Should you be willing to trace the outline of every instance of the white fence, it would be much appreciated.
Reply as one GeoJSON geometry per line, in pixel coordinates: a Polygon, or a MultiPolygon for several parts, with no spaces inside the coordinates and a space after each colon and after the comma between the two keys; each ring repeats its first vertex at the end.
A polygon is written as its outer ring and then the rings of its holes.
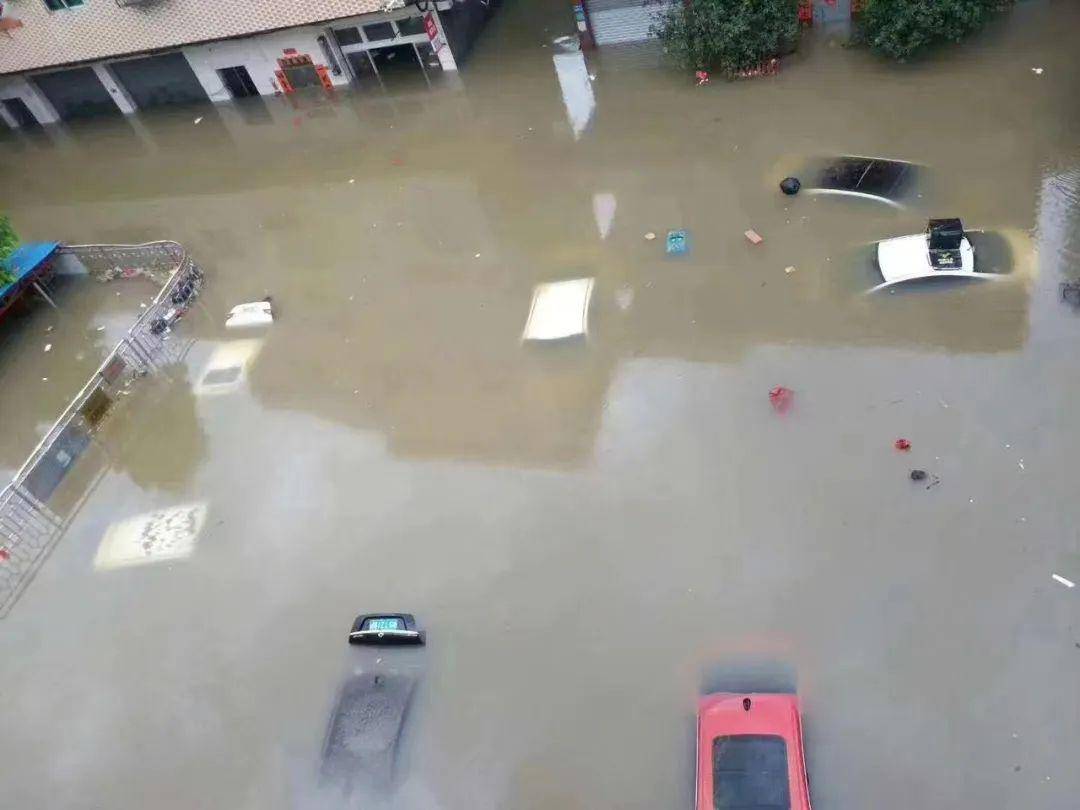
{"type": "Polygon", "coordinates": [[[49,499],[89,444],[98,424],[125,388],[139,378],[181,360],[187,347],[172,330],[199,294],[203,277],[202,271],[178,243],[167,241],[135,245],[89,245],[61,247],[57,261],[82,267],[94,276],[143,275],[164,280],[161,290],[53,424],[9,484],[0,493],[0,617],[5,616],[65,529],[65,521],[48,506],[49,499]]]}

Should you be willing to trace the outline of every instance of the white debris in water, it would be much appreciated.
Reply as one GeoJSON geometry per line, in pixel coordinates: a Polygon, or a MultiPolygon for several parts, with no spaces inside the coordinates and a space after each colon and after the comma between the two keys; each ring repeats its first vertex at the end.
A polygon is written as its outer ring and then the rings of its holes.
{"type": "Polygon", "coordinates": [[[348,181],[349,184],[354,184],[355,182],[355,178],[350,178],[348,181]]]}
{"type": "Polygon", "coordinates": [[[645,233],[644,238],[649,241],[655,240],[656,236],[655,232],[650,232],[645,233]]]}
{"type": "Polygon", "coordinates": [[[784,270],[785,274],[791,274],[797,271],[795,266],[787,266],[784,270]]]}
{"type": "Polygon", "coordinates": [[[1034,74],[1038,75],[1042,75],[1044,69],[1040,67],[1032,67],[1031,69],[1034,74]]]}
{"type": "Polygon", "coordinates": [[[1052,579],[1070,589],[1075,587],[1075,582],[1072,581],[1056,573],[1052,573],[1052,579]]]}
{"type": "Polygon", "coordinates": [[[204,117],[200,116],[196,118],[195,118],[193,123],[196,125],[200,124],[202,122],[203,118],[204,117]]]}
{"type": "Polygon", "coordinates": [[[44,348],[44,352],[49,353],[52,349],[52,343],[47,343],[44,348]]]}
{"type": "Polygon", "coordinates": [[[588,316],[589,304],[595,279],[585,278],[540,284],[534,288],[533,297],[522,340],[555,340],[588,333],[588,316]]]}
{"type": "Polygon", "coordinates": [[[48,378],[47,377],[43,377],[42,380],[43,382],[47,382],[48,380],[48,378]]]}
{"type": "Polygon", "coordinates": [[[1019,469],[1022,471],[1026,470],[1025,469],[1024,460],[1020,459],[1018,462],[1019,469]]]}
{"type": "Polygon", "coordinates": [[[481,254],[480,253],[476,253],[474,257],[475,258],[479,259],[481,256],[481,254]]]}
{"type": "Polygon", "coordinates": [[[98,327],[97,327],[96,331],[101,332],[102,332],[105,330],[105,326],[100,326],[98,327]]]}

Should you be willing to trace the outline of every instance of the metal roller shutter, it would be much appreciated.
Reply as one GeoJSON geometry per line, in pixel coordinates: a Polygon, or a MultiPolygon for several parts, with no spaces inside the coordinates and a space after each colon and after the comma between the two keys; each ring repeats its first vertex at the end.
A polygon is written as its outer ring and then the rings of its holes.
{"type": "Polygon", "coordinates": [[[127,91],[138,108],[146,108],[170,104],[182,104],[208,101],[207,94],[182,53],[170,53],[155,56],[111,63],[108,67],[127,91]]]}
{"type": "Polygon", "coordinates": [[[66,120],[108,113],[119,113],[119,109],[92,69],[87,67],[36,75],[31,78],[56,110],[61,119],[66,120]]]}
{"type": "Polygon", "coordinates": [[[650,29],[659,14],[663,13],[672,3],[668,0],[657,2],[653,0],[587,0],[588,14],[597,45],[637,42],[651,38],[650,29]]]}

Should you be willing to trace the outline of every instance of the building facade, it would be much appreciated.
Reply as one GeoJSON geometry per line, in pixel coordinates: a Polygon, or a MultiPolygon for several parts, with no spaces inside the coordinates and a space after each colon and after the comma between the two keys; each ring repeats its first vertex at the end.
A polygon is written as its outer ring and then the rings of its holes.
{"type": "Polygon", "coordinates": [[[382,86],[388,75],[408,74],[427,83],[439,73],[456,71],[494,7],[483,0],[327,0],[263,0],[239,4],[208,0],[0,0],[0,119],[13,129],[102,114],[125,114],[165,104],[229,100],[253,95],[287,94],[305,87],[382,86]]]}

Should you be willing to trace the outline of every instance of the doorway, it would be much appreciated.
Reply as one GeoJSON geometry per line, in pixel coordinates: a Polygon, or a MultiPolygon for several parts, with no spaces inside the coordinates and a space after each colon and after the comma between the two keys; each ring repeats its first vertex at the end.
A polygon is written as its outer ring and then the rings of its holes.
{"type": "Polygon", "coordinates": [[[218,74],[232,98],[247,98],[259,95],[258,89],[245,66],[233,66],[216,70],[218,74]]]}
{"type": "Polygon", "coordinates": [[[40,127],[40,123],[22,99],[18,97],[1,100],[6,111],[16,123],[19,128],[33,128],[40,127]]]}
{"type": "Polygon", "coordinates": [[[374,22],[358,27],[348,27],[333,30],[333,35],[351,70],[354,80],[362,86],[376,84],[386,89],[405,90],[412,87],[425,88],[430,87],[432,74],[441,72],[442,68],[438,57],[432,49],[423,20],[420,16],[411,16],[380,22],[374,22]]]}
{"type": "Polygon", "coordinates": [[[46,97],[63,121],[98,115],[120,115],[120,110],[110,94],[102,84],[95,72],[89,66],[34,75],[30,79],[46,97]]]}
{"type": "Polygon", "coordinates": [[[209,101],[206,92],[183,53],[172,53],[113,62],[109,67],[131,97],[137,108],[144,109],[166,105],[199,103],[209,101]]]}

